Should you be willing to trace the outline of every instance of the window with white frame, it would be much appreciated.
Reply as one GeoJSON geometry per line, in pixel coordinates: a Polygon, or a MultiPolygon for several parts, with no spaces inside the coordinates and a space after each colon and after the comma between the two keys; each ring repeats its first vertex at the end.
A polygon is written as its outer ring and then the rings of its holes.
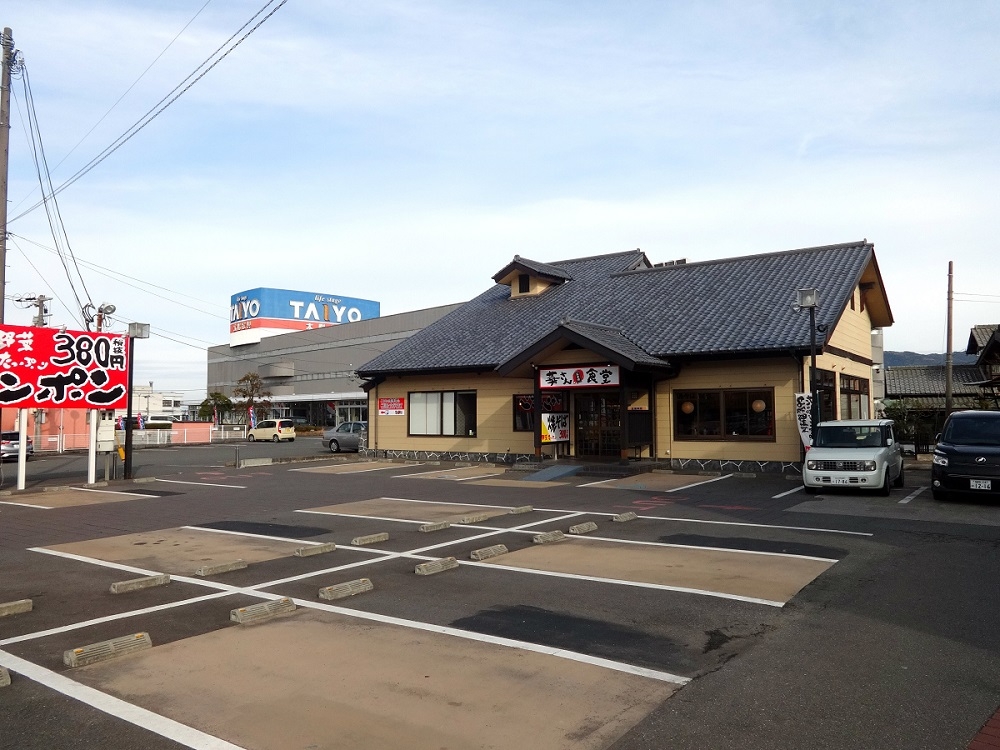
{"type": "Polygon", "coordinates": [[[476,391],[435,391],[433,392],[409,392],[409,435],[436,435],[476,437],[476,391]]]}

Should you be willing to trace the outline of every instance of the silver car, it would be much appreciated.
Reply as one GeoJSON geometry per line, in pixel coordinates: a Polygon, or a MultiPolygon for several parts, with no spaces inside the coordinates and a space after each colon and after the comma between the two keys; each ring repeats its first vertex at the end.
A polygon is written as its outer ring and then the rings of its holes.
{"type": "Polygon", "coordinates": [[[325,430],[323,434],[323,441],[332,453],[337,453],[345,450],[358,451],[362,434],[367,428],[367,422],[356,421],[354,422],[344,422],[336,427],[325,430]]]}
{"type": "MultiPolygon", "coordinates": [[[[17,460],[19,451],[19,433],[16,431],[4,431],[0,440],[0,460],[17,460]]],[[[26,438],[26,458],[29,459],[33,456],[33,440],[30,436],[26,438]]]]}
{"type": "Polygon", "coordinates": [[[902,446],[896,439],[893,420],[848,420],[821,422],[817,427],[812,445],[806,454],[802,473],[805,492],[813,495],[821,489],[837,488],[874,490],[889,496],[891,486],[902,487],[904,482],[902,446]]]}

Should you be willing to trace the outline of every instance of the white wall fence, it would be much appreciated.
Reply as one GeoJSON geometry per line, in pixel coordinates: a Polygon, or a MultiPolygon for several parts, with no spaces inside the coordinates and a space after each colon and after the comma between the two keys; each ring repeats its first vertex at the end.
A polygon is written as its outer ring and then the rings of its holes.
{"type": "MultiPolygon", "coordinates": [[[[228,425],[207,429],[203,427],[186,429],[181,422],[171,429],[133,429],[132,434],[132,447],[148,447],[168,445],[184,445],[238,442],[246,441],[246,428],[242,425],[228,425]]],[[[84,450],[89,443],[89,433],[67,433],[49,436],[45,435],[33,440],[34,453],[59,453],[84,450]]],[[[115,434],[117,445],[125,446],[125,432],[119,429],[115,434]]]]}

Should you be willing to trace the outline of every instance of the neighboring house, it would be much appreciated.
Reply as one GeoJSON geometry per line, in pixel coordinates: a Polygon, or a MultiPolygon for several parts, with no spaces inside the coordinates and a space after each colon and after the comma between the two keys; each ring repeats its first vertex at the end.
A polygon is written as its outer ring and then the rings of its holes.
{"type": "Polygon", "coordinates": [[[872,329],[892,325],[892,315],[871,243],[860,242],[696,263],[677,261],[653,265],[640,250],[543,264],[517,256],[493,276],[496,285],[357,369],[369,393],[368,454],[510,462],[543,456],[669,462],[672,466],[777,471],[800,462],[803,450],[797,418],[797,394],[808,392],[811,343],[810,312],[793,308],[797,289],[819,289],[816,313],[817,388],[823,419],[872,417],[872,329]]]}
{"type": "MultiPolygon", "coordinates": [[[[894,366],[886,369],[886,401],[890,402],[906,399],[909,407],[917,411],[931,413],[940,413],[939,421],[943,423],[946,412],[945,398],[946,386],[946,369],[944,365],[932,366],[894,366]]],[[[983,373],[978,365],[955,365],[952,369],[952,377],[953,409],[980,408],[981,393],[978,383],[983,380],[983,373]]]]}
{"type": "Polygon", "coordinates": [[[977,356],[977,364],[981,370],[984,377],[978,383],[983,401],[989,404],[991,409],[1000,409],[1000,325],[996,324],[989,325],[977,325],[971,331],[966,353],[977,356]]]}
{"type": "MultiPolygon", "coordinates": [[[[918,453],[928,452],[948,413],[946,406],[946,367],[942,365],[925,366],[894,366],[886,369],[886,396],[884,402],[886,415],[895,419],[899,425],[898,431],[904,440],[913,443],[918,453]]],[[[978,383],[983,380],[983,373],[978,365],[955,365],[952,369],[952,410],[984,408],[982,393],[978,383]]]]}

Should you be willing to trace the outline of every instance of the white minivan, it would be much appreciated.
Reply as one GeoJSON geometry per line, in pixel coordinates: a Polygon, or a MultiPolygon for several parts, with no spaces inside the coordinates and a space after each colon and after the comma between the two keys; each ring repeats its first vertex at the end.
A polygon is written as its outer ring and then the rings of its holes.
{"type": "Polygon", "coordinates": [[[846,420],[822,422],[817,426],[812,444],[806,454],[802,475],[805,492],[814,495],[822,489],[834,488],[875,490],[886,496],[890,493],[890,486],[902,487],[904,480],[902,445],[896,440],[893,420],[882,419],[878,420],[846,420]]]}

